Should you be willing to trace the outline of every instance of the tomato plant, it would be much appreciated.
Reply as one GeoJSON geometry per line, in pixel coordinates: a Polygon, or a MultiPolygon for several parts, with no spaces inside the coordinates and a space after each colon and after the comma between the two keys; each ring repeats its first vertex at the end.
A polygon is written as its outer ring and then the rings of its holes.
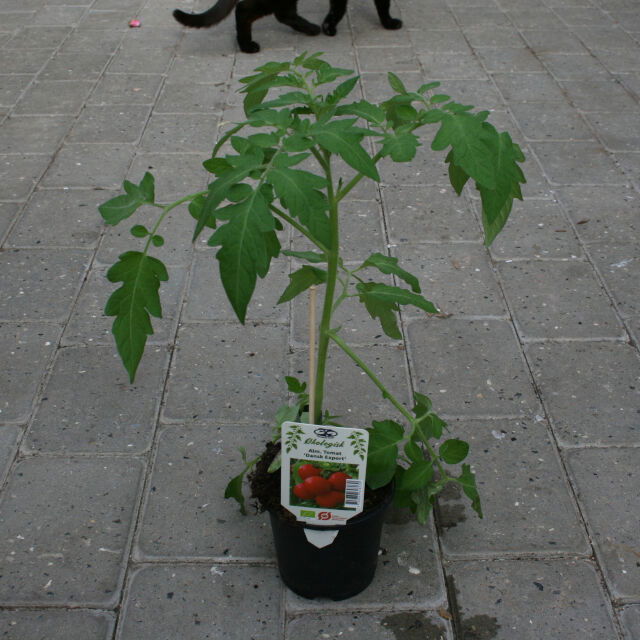
{"type": "MultiPolygon", "coordinates": [[[[351,98],[359,79],[353,72],[331,66],[317,54],[303,53],[290,62],[269,62],[242,79],[245,119],[221,135],[204,167],[213,176],[206,189],[167,203],[156,202],[154,176],[147,172],[138,185],[125,180],[124,192],[99,207],[106,224],[115,225],[132,216],[141,205],[161,210],[151,229],[134,224],[131,235],[143,241],[142,251],[125,251],[107,273],[108,281],[122,284],[110,297],[104,313],[115,317],[112,330],[120,356],[133,382],[148,337],[153,333],[151,317],[161,318],[160,285],[168,279],[167,268],[150,252],[165,242],[158,229],[173,209],[185,204],[195,221],[194,242],[207,228],[211,233],[207,245],[214,247],[224,290],[239,321],[243,323],[258,280],[266,276],[274,259],[284,254],[299,263],[277,303],[287,303],[314,285],[323,288],[313,395],[315,399],[313,415],[309,415],[306,385],[288,377],[288,388],[297,399],[277,413],[275,439],[279,437],[279,426],[288,419],[327,425],[333,420],[325,405],[325,383],[330,344],[350,358],[398,412],[400,422],[390,419],[373,422],[370,432],[366,483],[375,490],[395,479],[397,504],[410,508],[420,522],[425,522],[437,495],[448,483],[459,485],[476,512],[482,516],[475,476],[466,460],[468,443],[454,438],[443,439],[446,424],[434,411],[429,397],[416,391],[411,410],[404,405],[345,340],[333,316],[346,300],[358,301],[391,339],[402,340],[398,317],[401,307],[410,306],[425,314],[438,314],[438,307],[422,295],[418,279],[399,265],[397,257],[376,251],[357,265],[345,260],[341,252],[341,204],[364,178],[380,182],[379,162],[411,162],[421,144],[418,131],[437,125],[430,147],[434,152],[444,152],[451,186],[459,196],[468,181],[477,189],[486,245],[491,243],[507,221],[515,198],[522,199],[520,184],[525,181],[519,165],[525,159],[519,146],[487,121],[488,111],[471,112],[474,107],[457,102],[438,91],[438,81],[409,90],[393,72],[387,75],[394,96],[377,104],[351,98]],[[301,248],[282,247],[279,232],[289,227],[304,244],[301,248]],[[385,275],[378,282],[370,274],[385,275]],[[270,89],[281,91],[270,99],[270,89]]],[[[242,477],[256,461],[245,461],[245,469],[228,484],[225,497],[235,498],[244,512],[242,477]]]]}

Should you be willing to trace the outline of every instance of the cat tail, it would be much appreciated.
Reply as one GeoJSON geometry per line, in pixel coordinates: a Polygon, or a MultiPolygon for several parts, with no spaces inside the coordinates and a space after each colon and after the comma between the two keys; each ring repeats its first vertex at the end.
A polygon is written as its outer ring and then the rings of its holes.
{"type": "Polygon", "coordinates": [[[188,27],[200,28],[212,26],[220,22],[229,15],[239,0],[219,0],[216,4],[205,12],[196,14],[187,13],[178,9],[174,10],[173,15],[178,22],[188,27]]]}

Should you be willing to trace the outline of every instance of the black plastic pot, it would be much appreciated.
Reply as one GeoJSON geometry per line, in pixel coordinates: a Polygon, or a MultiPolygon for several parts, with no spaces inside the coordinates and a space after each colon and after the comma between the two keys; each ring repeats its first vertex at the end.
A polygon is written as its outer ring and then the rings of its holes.
{"type": "Polygon", "coordinates": [[[335,600],[342,600],[360,593],[372,582],[376,568],[382,527],[385,513],[393,498],[393,489],[391,485],[383,501],[371,509],[356,516],[340,527],[320,527],[282,519],[277,513],[270,511],[270,516],[280,574],[283,581],[292,591],[305,598],[329,598],[335,600]],[[319,548],[310,543],[305,536],[304,528],[339,530],[335,540],[328,546],[319,548]]]}

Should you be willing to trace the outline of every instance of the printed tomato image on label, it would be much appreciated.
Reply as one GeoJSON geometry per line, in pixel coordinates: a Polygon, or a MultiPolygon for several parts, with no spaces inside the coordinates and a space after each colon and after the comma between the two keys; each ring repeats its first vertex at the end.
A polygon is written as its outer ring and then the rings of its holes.
{"type": "Polygon", "coordinates": [[[299,520],[308,522],[319,521],[343,524],[350,518],[362,511],[366,468],[366,457],[368,446],[368,434],[367,430],[287,422],[282,426],[281,498],[283,506],[293,513],[299,520]],[[316,512],[319,507],[322,511],[316,512]]]}

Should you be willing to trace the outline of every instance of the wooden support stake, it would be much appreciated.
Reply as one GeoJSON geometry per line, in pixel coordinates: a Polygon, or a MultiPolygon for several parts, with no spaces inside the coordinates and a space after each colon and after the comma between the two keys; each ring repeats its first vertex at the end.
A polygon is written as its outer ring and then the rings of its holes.
{"type": "Polygon", "coordinates": [[[316,315],[316,285],[310,286],[309,299],[309,370],[308,374],[309,392],[309,419],[312,424],[315,420],[315,389],[316,367],[316,336],[317,332],[316,315]]]}

